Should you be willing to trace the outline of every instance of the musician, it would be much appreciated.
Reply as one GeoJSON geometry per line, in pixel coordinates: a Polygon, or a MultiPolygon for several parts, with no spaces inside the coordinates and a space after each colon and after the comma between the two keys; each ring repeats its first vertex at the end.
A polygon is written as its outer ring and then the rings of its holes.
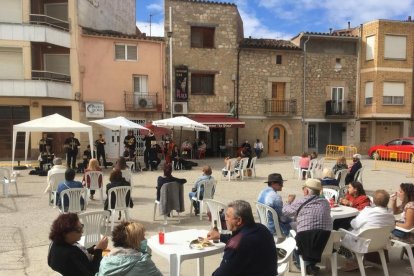
{"type": "Polygon", "coordinates": [[[83,158],[82,156],[83,160],[82,167],[79,172],[82,172],[82,174],[87,167],[88,167],[89,161],[90,161],[92,157],[92,153],[91,150],[90,145],[87,145],[87,149],[83,152],[83,158]]]}
{"type": "Polygon", "coordinates": [[[105,140],[102,135],[103,134],[99,134],[99,138],[95,141],[95,146],[97,153],[97,159],[99,163],[99,165],[102,165],[100,161],[101,156],[102,157],[103,163],[103,164],[105,167],[106,170],[107,166],[107,165],[105,153],[105,147],[104,147],[106,144],[105,140]]]}
{"type": "Polygon", "coordinates": [[[42,137],[39,142],[39,149],[40,155],[43,155],[47,153],[47,149],[46,146],[49,146],[49,152],[53,151],[52,150],[52,139],[48,138],[47,133],[43,133],[42,136],[42,137]]]}
{"type": "Polygon", "coordinates": [[[64,146],[66,149],[66,153],[67,167],[70,168],[76,169],[76,160],[78,152],[78,148],[80,147],[80,143],[78,139],[74,137],[76,135],[73,133],[71,133],[71,136],[65,140],[64,145],[64,146]]]}
{"type": "MultiPolygon", "coordinates": [[[[145,135],[144,140],[145,144],[144,157],[145,168],[142,170],[146,171],[149,169],[150,165],[150,151],[154,140],[155,142],[156,140],[156,139],[153,132],[151,131],[149,131],[148,135],[145,135]]],[[[152,165],[151,168],[152,170],[152,165]]],[[[158,164],[157,165],[158,167],[158,164]]]]}
{"type": "Polygon", "coordinates": [[[128,135],[125,137],[124,141],[125,149],[128,149],[129,153],[129,158],[130,160],[134,159],[136,147],[136,140],[135,136],[134,136],[132,131],[128,131],[128,135]]]}

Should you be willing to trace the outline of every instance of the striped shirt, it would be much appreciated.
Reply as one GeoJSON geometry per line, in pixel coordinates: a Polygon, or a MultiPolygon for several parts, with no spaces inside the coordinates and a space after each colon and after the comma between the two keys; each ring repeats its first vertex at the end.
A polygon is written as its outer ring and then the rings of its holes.
{"type": "Polygon", "coordinates": [[[320,229],[321,230],[332,230],[332,220],[330,214],[330,207],[328,201],[324,198],[318,196],[312,195],[308,195],[303,198],[296,200],[291,204],[285,204],[282,210],[283,215],[295,218],[297,211],[303,203],[312,197],[318,197],[312,200],[302,207],[297,216],[296,220],[297,228],[296,232],[300,232],[310,230],[320,229]]]}

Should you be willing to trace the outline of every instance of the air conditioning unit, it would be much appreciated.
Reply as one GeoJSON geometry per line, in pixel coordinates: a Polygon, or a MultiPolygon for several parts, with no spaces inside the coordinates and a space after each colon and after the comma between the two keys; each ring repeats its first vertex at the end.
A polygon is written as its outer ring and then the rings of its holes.
{"type": "Polygon", "coordinates": [[[187,102],[173,102],[173,113],[176,114],[187,114],[188,112],[187,102]]]}
{"type": "Polygon", "coordinates": [[[152,100],[147,98],[139,97],[138,99],[137,97],[135,104],[136,108],[153,108],[153,104],[152,100]]]}

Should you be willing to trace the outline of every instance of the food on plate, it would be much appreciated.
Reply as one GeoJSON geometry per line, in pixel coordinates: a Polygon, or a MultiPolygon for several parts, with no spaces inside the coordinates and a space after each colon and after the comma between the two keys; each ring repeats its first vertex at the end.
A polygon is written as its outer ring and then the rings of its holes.
{"type": "Polygon", "coordinates": [[[196,239],[190,242],[190,248],[197,249],[205,249],[203,248],[207,247],[213,246],[213,243],[212,243],[208,240],[206,238],[198,237],[198,239],[196,239]]]}

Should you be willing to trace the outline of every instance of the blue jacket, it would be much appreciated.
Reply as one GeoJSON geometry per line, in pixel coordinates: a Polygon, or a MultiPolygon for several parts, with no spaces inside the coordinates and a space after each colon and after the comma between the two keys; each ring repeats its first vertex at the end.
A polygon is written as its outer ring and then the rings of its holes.
{"type": "MultiPolygon", "coordinates": [[[[69,181],[65,180],[58,185],[57,192],[57,206],[61,207],[60,193],[70,188],[83,188],[83,186],[81,182],[77,181],[69,181]]],[[[67,197],[68,196],[65,196],[64,203],[64,207],[68,207],[69,205],[69,201],[67,197]]],[[[81,198],[81,204],[83,207],[84,203],[84,199],[82,198],[81,198]]]]}
{"type": "Polygon", "coordinates": [[[277,258],[275,242],[272,235],[266,227],[261,224],[255,223],[253,224],[244,226],[230,235],[222,234],[220,237],[221,242],[227,243],[226,244],[222,261],[220,265],[213,274],[213,276],[273,276],[277,275],[277,258]]]}
{"type": "Polygon", "coordinates": [[[127,248],[116,247],[112,249],[108,256],[104,257],[101,261],[98,274],[97,272],[95,276],[116,276],[120,275],[127,276],[139,275],[152,276],[162,276],[162,274],[155,265],[151,259],[151,255],[147,253],[142,253],[136,250],[127,248]]]}

